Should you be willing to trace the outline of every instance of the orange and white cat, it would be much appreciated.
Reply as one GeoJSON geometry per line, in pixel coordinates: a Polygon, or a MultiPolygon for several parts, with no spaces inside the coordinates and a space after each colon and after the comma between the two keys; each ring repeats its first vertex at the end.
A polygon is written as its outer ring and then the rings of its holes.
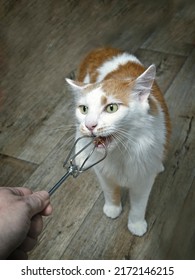
{"type": "Polygon", "coordinates": [[[104,213],[109,217],[113,219],[119,216],[122,210],[120,191],[120,187],[128,187],[130,191],[130,208],[128,220],[128,229],[135,235],[142,236],[147,230],[147,223],[145,219],[145,212],[150,192],[157,174],[164,170],[163,163],[167,148],[170,135],[170,123],[168,110],[163,97],[155,81],[156,68],[153,64],[146,70],[142,64],[134,55],[112,48],[101,48],[95,50],[88,54],[80,66],[78,76],[76,81],[66,79],[68,83],[71,87],[75,97],[77,126],[76,138],[84,135],[97,136],[104,142],[98,144],[95,152],[97,157],[103,152],[103,143],[107,147],[108,153],[106,159],[94,167],[96,173],[104,193],[105,201],[103,209],[104,213]]]}

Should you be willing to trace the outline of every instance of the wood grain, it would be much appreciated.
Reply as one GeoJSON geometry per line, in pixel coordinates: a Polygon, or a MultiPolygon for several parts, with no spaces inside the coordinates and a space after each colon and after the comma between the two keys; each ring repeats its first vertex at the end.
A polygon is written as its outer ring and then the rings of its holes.
{"type": "Polygon", "coordinates": [[[73,99],[65,84],[64,78],[68,76],[72,78],[81,59],[88,51],[96,47],[109,46],[117,47],[135,54],[147,66],[153,63],[157,65],[157,81],[167,101],[171,117],[173,130],[170,151],[165,164],[165,172],[158,176],[151,194],[147,211],[147,217],[149,228],[148,233],[141,238],[131,235],[127,228],[127,221],[129,206],[127,190],[122,192],[123,211],[118,219],[112,221],[104,215],[102,210],[104,199],[95,175],[89,171],[75,179],[71,178],[50,198],[54,209],[52,216],[44,219],[44,229],[40,236],[39,243],[29,255],[29,259],[194,259],[195,236],[194,209],[195,202],[194,167],[195,150],[194,143],[195,134],[194,123],[195,85],[194,81],[195,65],[194,39],[195,7],[194,1],[171,1],[167,0],[159,1],[152,0],[142,1],[134,0],[78,1],[48,0],[38,1],[3,1],[2,22],[0,113],[0,170],[0,185],[29,186],[33,191],[45,189],[49,190],[61,177],[65,171],[62,166],[64,160],[72,144],[75,130],[73,112],[73,99]]]}
{"type": "Polygon", "coordinates": [[[0,171],[1,169],[0,176],[0,185],[3,186],[21,186],[26,182],[27,178],[33,174],[37,167],[37,165],[33,163],[20,160],[15,158],[0,154],[0,171]]]}

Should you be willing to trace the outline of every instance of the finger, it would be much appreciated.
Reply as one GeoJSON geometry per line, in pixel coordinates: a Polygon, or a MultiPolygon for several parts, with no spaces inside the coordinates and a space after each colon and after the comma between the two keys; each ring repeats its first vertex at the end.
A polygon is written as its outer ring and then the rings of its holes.
{"type": "Polygon", "coordinates": [[[30,218],[36,214],[37,214],[44,210],[46,207],[50,202],[49,197],[50,199],[48,192],[44,191],[38,191],[40,192],[36,192],[30,195],[25,197],[26,202],[29,207],[29,212],[30,218]]]}
{"type": "Polygon", "coordinates": [[[52,206],[51,205],[50,203],[47,207],[46,205],[46,208],[42,211],[39,213],[44,216],[48,216],[52,214],[53,210],[52,206]]]}
{"type": "Polygon", "coordinates": [[[38,214],[36,215],[31,219],[31,223],[30,228],[28,234],[29,237],[34,238],[36,239],[39,235],[41,232],[43,228],[43,220],[41,215],[38,214]]]}
{"type": "Polygon", "coordinates": [[[27,260],[28,258],[28,257],[27,253],[19,249],[17,249],[11,253],[8,258],[8,260],[27,260]]]}
{"type": "Polygon", "coordinates": [[[18,248],[20,250],[26,252],[30,251],[34,248],[37,243],[37,239],[33,238],[29,236],[28,237],[27,235],[25,239],[22,243],[18,248]]]}
{"type": "Polygon", "coordinates": [[[32,190],[29,189],[24,187],[6,187],[5,189],[10,191],[14,194],[19,196],[23,196],[32,194],[33,193],[32,190]]]}
{"type": "Polygon", "coordinates": [[[25,187],[15,187],[14,190],[16,193],[17,191],[19,195],[23,196],[32,194],[34,192],[30,189],[25,187]]]}

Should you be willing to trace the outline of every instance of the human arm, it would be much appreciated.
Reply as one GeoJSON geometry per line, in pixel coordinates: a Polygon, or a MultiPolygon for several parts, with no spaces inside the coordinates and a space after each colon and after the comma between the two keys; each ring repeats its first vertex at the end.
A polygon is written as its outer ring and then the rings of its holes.
{"type": "Polygon", "coordinates": [[[8,258],[15,259],[27,259],[27,252],[31,250],[36,244],[38,235],[42,232],[43,224],[42,216],[46,216],[51,214],[52,210],[49,198],[49,194],[45,191],[41,191],[32,193],[31,189],[25,188],[20,188],[0,187],[0,259],[4,259],[8,258]]]}

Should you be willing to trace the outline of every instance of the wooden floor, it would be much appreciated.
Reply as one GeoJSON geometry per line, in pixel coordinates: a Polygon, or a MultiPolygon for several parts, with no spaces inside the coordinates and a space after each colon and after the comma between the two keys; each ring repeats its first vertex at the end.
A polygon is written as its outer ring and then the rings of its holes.
{"type": "Polygon", "coordinates": [[[2,25],[1,34],[2,41],[1,54],[1,90],[0,102],[1,112],[0,143],[0,185],[11,186],[28,186],[35,191],[44,189],[49,190],[60,178],[64,172],[62,163],[70,147],[74,130],[72,114],[72,99],[65,86],[64,77],[72,77],[81,58],[90,50],[96,47],[108,45],[126,50],[137,55],[146,66],[155,63],[157,67],[157,80],[166,98],[170,112],[173,129],[170,152],[165,165],[167,169],[157,179],[150,197],[147,213],[149,231],[145,236],[140,238],[131,235],[127,228],[127,220],[129,204],[126,189],[123,193],[124,210],[118,219],[112,221],[103,214],[103,196],[95,176],[89,171],[76,179],[70,178],[51,198],[54,210],[52,217],[44,218],[45,226],[38,245],[30,254],[29,259],[195,259],[195,188],[194,179],[195,137],[194,115],[195,93],[195,2],[183,0],[141,1],[94,0],[76,1],[53,0],[31,1],[3,0],[1,6],[2,25]]]}

